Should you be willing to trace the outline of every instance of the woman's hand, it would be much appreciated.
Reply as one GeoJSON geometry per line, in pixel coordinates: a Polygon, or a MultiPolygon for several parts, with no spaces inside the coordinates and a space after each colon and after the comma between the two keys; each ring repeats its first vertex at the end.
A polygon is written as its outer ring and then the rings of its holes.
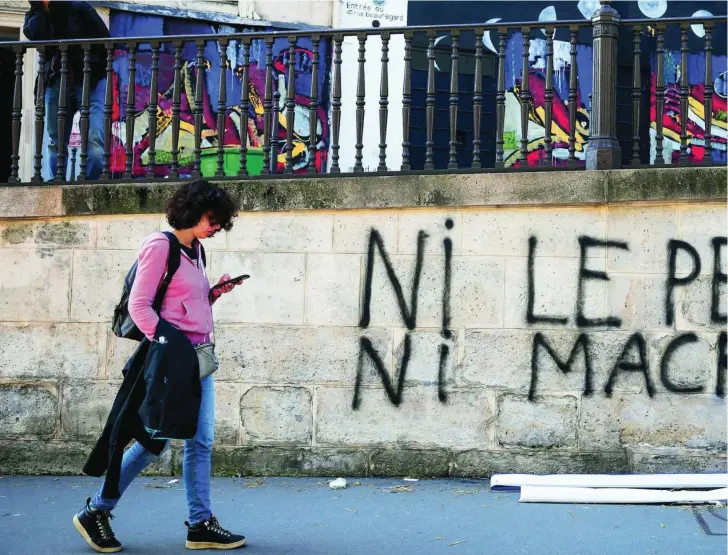
{"type": "MultiPolygon", "coordinates": [[[[242,283],[242,281],[238,282],[229,283],[220,287],[216,287],[212,289],[210,293],[211,299],[213,301],[219,298],[222,294],[231,292],[234,288],[242,283]]],[[[231,275],[227,274],[222,275],[217,283],[222,283],[231,279],[231,275]]]]}

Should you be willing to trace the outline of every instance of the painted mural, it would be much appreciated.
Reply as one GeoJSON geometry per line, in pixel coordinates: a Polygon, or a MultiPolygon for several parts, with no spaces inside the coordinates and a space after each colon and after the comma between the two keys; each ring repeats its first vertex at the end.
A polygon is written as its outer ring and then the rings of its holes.
{"type": "MultiPolygon", "coordinates": [[[[220,72],[220,49],[216,42],[206,43],[204,68],[197,68],[195,44],[186,44],[184,52],[180,142],[183,175],[191,173],[194,147],[193,102],[198,71],[204,71],[202,167],[205,175],[214,174],[220,140],[225,147],[225,173],[234,175],[238,170],[241,136],[248,135],[250,173],[259,173],[262,163],[265,46],[258,40],[251,47],[249,128],[240,130],[242,45],[233,41],[228,48],[225,135],[218,138],[216,118],[220,72]]],[[[311,80],[312,44],[310,39],[299,39],[294,76],[288,76],[288,42],[281,38],[274,44],[274,86],[284,107],[288,80],[294,78],[296,114],[294,121],[294,171],[304,172],[309,158],[308,144],[312,132],[316,137],[315,166],[318,172],[326,172],[329,140],[331,46],[326,40],[320,44],[319,89],[321,95],[316,129],[309,129],[308,111],[311,80]]],[[[516,3],[452,1],[424,2],[409,0],[408,23],[412,25],[498,23],[577,20],[587,22],[599,4],[598,0],[533,1],[516,3]]],[[[561,166],[567,164],[569,128],[568,96],[571,73],[577,69],[576,159],[582,164],[590,131],[590,107],[592,62],[591,29],[587,24],[578,36],[576,69],[571,67],[569,36],[565,29],[557,30],[554,40],[554,86],[552,132],[554,165],[561,166]]],[[[689,31],[689,85],[688,144],[691,162],[703,161],[705,153],[705,117],[703,105],[705,87],[704,28],[694,24],[689,31]]],[[[520,166],[522,61],[523,37],[519,31],[510,32],[506,47],[506,106],[504,128],[505,166],[520,166]]],[[[110,28],[113,36],[152,36],[246,32],[240,27],[117,11],[112,11],[110,28]]],[[[538,166],[543,156],[545,111],[546,29],[534,29],[531,35],[528,78],[533,101],[528,120],[528,166],[538,166]]],[[[666,101],[663,119],[665,160],[676,164],[680,143],[680,32],[673,24],[666,34],[665,75],[666,101]]],[[[726,162],[728,81],[725,26],[714,29],[712,142],[714,162],[726,162]]],[[[160,57],[155,174],[161,178],[169,174],[172,138],[171,120],[174,55],[172,43],[164,43],[160,57]]],[[[134,174],[141,177],[147,169],[149,143],[147,113],[151,75],[151,50],[143,44],[137,57],[134,156],[134,174]]],[[[642,162],[654,162],[656,137],[656,44],[655,29],[645,28],[642,41],[643,69],[643,120],[640,136],[650,136],[650,146],[644,148],[642,162]]],[[[694,2],[673,0],[615,2],[616,7],[623,18],[662,18],[726,14],[726,2],[700,2],[700,11],[694,2]]],[[[117,177],[125,168],[126,104],[129,59],[127,49],[120,46],[114,54],[114,110],[112,132],[112,170],[117,177]]],[[[620,99],[618,134],[626,157],[630,155],[631,125],[631,98],[626,90],[620,99]]],[[[618,55],[618,82],[623,91],[631,86],[631,40],[621,37],[618,55]]],[[[424,127],[424,99],[413,100],[412,129],[424,127]]],[[[492,30],[483,37],[484,48],[491,54],[497,53],[498,33],[492,30]]],[[[278,117],[277,138],[281,145],[285,142],[287,123],[284,109],[278,117]]],[[[435,43],[447,50],[449,35],[444,30],[435,43]]],[[[280,150],[276,161],[279,172],[285,166],[285,154],[280,150]]],[[[462,121],[457,128],[473,134],[472,122],[462,121]]],[[[80,143],[77,133],[71,138],[71,147],[80,143]]],[[[449,72],[446,59],[437,71],[449,72]]],[[[483,150],[495,148],[484,141],[483,150]]],[[[400,54],[390,51],[392,60],[400,54]]],[[[464,36],[460,46],[466,47],[464,36]]]]}
{"type": "MultiPolygon", "coordinates": [[[[248,172],[259,175],[262,167],[263,121],[265,81],[265,43],[255,40],[250,48],[250,102],[248,127],[241,130],[241,109],[243,46],[239,41],[231,41],[226,51],[228,59],[227,67],[225,133],[221,138],[217,131],[217,112],[220,83],[220,45],[215,41],[207,42],[204,52],[205,64],[200,68],[197,64],[197,49],[194,43],[184,44],[183,57],[179,146],[180,176],[190,176],[194,165],[194,100],[198,71],[204,72],[203,87],[202,172],[204,176],[213,175],[217,166],[217,150],[221,141],[225,149],[225,175],[236,175],[239,170],[241,137],[247,135],[248,153],[248,172]]],[[[309,145],[311,133],[315,134],[317,146],[314,163],[318,172],[326,168],[329,136],[328,111],[328,42],[322,40],[320,46],[318,122],[315,129],[310,129],[309,114],[313,52],[312,40],[302,37],[297,44],[294,76],[289,75],[289,45],[287,39],[276,39],[273,48],[273,75],[274,91],[280,95],[277,137],[281,146],[285,145],[288,123],[285,112],[289,79],[295,79],[295,108],[293,142],[294,173],[305,172],[309,162],[309,145]]],[[[197,21],[181,20],[123,12],[112,12],[110,26],[112,36],[144,36],[242,33],[245,29],[197,21]]],[[[174,46],[170,43],[163,43],[160,51],[158,84],[155,171],[156,177],[166,177],[170,171],[172,144],[172,111],[174,76],[174,46]]],[[[140,45],[136,58],[133,175],[144,176],[149,162],[148,108],[151,82],[152,53],[150,45],[140,45]]],[[[114,52],[114,62],[111,170],[116,178],[124,172],[126,161],[126,101],[129,84],[129,50],[121,45],[114,52]]],[[[277,158],[277,168],[281,173],[285,166],[285,152],[280,147],[277,158]]],[[[80,145],[80,140],[76,129],[69,146],[80,145]]]]}
{"type": "MultiPolygon", "coordinates": [[[[410,0],[408,19],[409,25],[504,23],[529,21],[588,20],[600,4],[598,0],[540,1],[512,3],[447,1],[434,3],[410,0]]],[[[523,38],[521,32],[510,32],[506,48],[506,107],[504,131],[505,166],[520,166],[521,118],[520,92],[523,80],[522,70],[523,38]]],[[[528,134],[528,166],[537,166],[543,154],[546,66],[546,42],[545,29],[531,33],[528,80],[533,102],[529,115],[528,134]]],[[[557,30],[554,41],[553,153],[555,165],[565,165],[568,154],[569,121],[568,112],[569,83],[571,72],[569,36],[565,30],[557,30]]],[[[690,59],[688,80],[690,88],[688,134],[690,161],[701,161],[704,155],[705,117],[703,106],[705,70],[703,49],[705,32],[701,25],[692,25],[689,34],[690,59]]],[[[676,163],[680,144],[680,100],[679,96],[680,32],[674,27],[666,33],[664,140],[663,147],[666,160],[676,163]]],[[[712,133],[713,161],[726,162],[726,114],[727,86],[725,32],[724,28],[714,30],[713,74],[714,84],[712,133]]],[[[590,131],[590,97],[592,90],[592,54],[590,29],[580,31],[577,48],[577,69],[578,74],[576,140],[576,157],[582,164],[590,131]]],[[[623,18],[659,18],[720,15],[726,15],[726,2],[701,2],[699,11],[695,2],[672,0],[614,2],[615,7],[623,18]]],[[[655,89],[656,85],[655,29],[645,28],[641,47],[650,75],[642,81],[651,85],[645,88],[644,98],[649,97],[649,104],[644,107],[649,112],[650,162],[654,162],[656,129],[655,89]]],[[[631,78],[631,42],[622,40],[620,45],[619,62],[624,77],[631,78]]],[[[493,31],[484,35],[483,44],[492,53],[497,53],[498,33],[493,31]]],[[[447,44],[449,37],[445,32],[438,39],[438,44],[447,44]]],[[[632,133],[619,139],[628,142],[632,133]]]]}
{"type": "MultiPolygon", "coordinates": [[[[552,119],[552,142],[554,165],[565,166],[569,155],[569,109],[568,105],[569,87],[572,69],[570,62],[570,43],[566,40],[554,39],[554,80],[554,89],[552,119]]],[[[529,88],[532,98],[532,107],[529,114],[527,162],[529,166],[537,166],[543,155],[544,137],[546,78],[546,38],[532,38],[529,53],[529,88]]],[[[521,115],[520,95],[522,87],[522,78],[519,72],[506,72],[506,107],[504,127],[504,162],[506,167],[520,167],[521,115]]],[[[577,107],[575,141],[576,158],[583,161],[589,133],[589,97],[591,93],[591,74],[586,78],[577,79],[577,107]]],[[[523,39],[521,32],[510,35],[506,51],[506,68],[522,67],[523,39]]],[[[592,46],[577,45],[577,66],[578,70],[591,65],[592,46]]]]}
{"type": "MultiPolygon", "coordinates": [[[[663,126],[663,154],[666,163],[677,164],[680,153],[681,120],[680,115],[680,51],[667,51],[665,55],[665,106],[662,120],[663,126]]],[[[689,55],[688,64],[688,80],[690,91],[689,101],[688,130],[689,159],[691,163],[703,162],[705,155],[705,144],[706,124],[704,103],[705,95],[705,68],[703,55],[689,55]]],[[[728,108],[728,97],[726,65],[726,56],[713,56],[713,101],[711,133],[712,161],[726,163],[726,142],[728,129],[726,115],[728,108]]],[[[657,58],[653,57],[651,64],[650,97],[650,161],[654,162],[656,151],[657,122],[656,101],[657,76],[656,72],[657,58]]]]}

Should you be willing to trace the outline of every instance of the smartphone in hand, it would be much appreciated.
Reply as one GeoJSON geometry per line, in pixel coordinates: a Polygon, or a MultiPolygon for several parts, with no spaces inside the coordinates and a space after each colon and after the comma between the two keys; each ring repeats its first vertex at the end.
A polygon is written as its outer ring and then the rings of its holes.
{"type": "Polygon", "coordinates": [[[233,283],[238,284],[243,281],[251,277],[249,276],[251,275],[244,274],[239,276],[223,282],[217,284],[212,287],[211,290],[213,290],[224,286],[233,283]]]}

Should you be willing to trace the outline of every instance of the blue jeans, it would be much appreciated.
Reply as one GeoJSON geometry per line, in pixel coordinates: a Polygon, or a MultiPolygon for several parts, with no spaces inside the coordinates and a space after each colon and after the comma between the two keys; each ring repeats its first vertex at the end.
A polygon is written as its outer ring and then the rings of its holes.
{"type": "MultiPolygon", "coordinates": [[[[194,525],[209,519],[211,515],[210,487],[211,475],[211,456],[214,439],[214,413],[215,397],[213,375],[201,379],[202,393],[197,433],[194,438],[185,441],[183,471],[189,514],[189,522],[194,525]]],[[[119,490],[121,495],[142,470],[158,458],[145,449],[137,442],[124,453],[119,484],[119,490]]],[[[108,511],[115,507],[120,499],[104,499],[101,494],[103,486],[96,494],[91,503],[94,509],[108,511]]],[[[170,446],[168,441],[165,450],[170,446]]]]}
{"type": "MultiPolygon", "coordinates": [[[[90,114],[89,119],[88,153],[87,166],[87,179],[94,180],[99,178],[103,170],[104,152],[104,113],[106,78],[99,81],[95,87],[90,90],[89,99],[90,114]]],[[[55,179],[58,165],[58,109],[60,90],[60,78],[45,91],[46,127],[47,139],[45,156],[48,164],[44,166],[44,173],[43,177],[46,181],[55,179]]],[[[67,104],[64,139],[66,179],[70,178],[67,171],[70,166],[70,158],[68,146],[71,134],[74,116],[82,108],[82,85],[68,85],[67,104]]]]}

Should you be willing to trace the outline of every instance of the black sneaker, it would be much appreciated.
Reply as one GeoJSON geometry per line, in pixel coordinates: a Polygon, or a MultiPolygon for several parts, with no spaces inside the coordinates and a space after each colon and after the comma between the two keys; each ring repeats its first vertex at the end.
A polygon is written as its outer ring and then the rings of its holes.
{"type": "Polygon", "coordinates": [[[184,523],[188,528],[186,547],[188,549],[233,549],[238,548],[244,545],[246,541],[245,536],[233,534],[227,530],[221,527],[216,517],[211,516],[209,520],[196,525],[192,526],[187,522],[184,523]]]}
{"type": "Polygon", "coordinates": [[[96,551],[102,553],[112,553],[122,551],[122,545],[115,537],[109,521],[114,516],[108,511],[96,511],[91,509],[90,504],[91,499],[89,497],[83,509],[76,514],[73,519],[74,526],[90,546],[96,551]]]}

